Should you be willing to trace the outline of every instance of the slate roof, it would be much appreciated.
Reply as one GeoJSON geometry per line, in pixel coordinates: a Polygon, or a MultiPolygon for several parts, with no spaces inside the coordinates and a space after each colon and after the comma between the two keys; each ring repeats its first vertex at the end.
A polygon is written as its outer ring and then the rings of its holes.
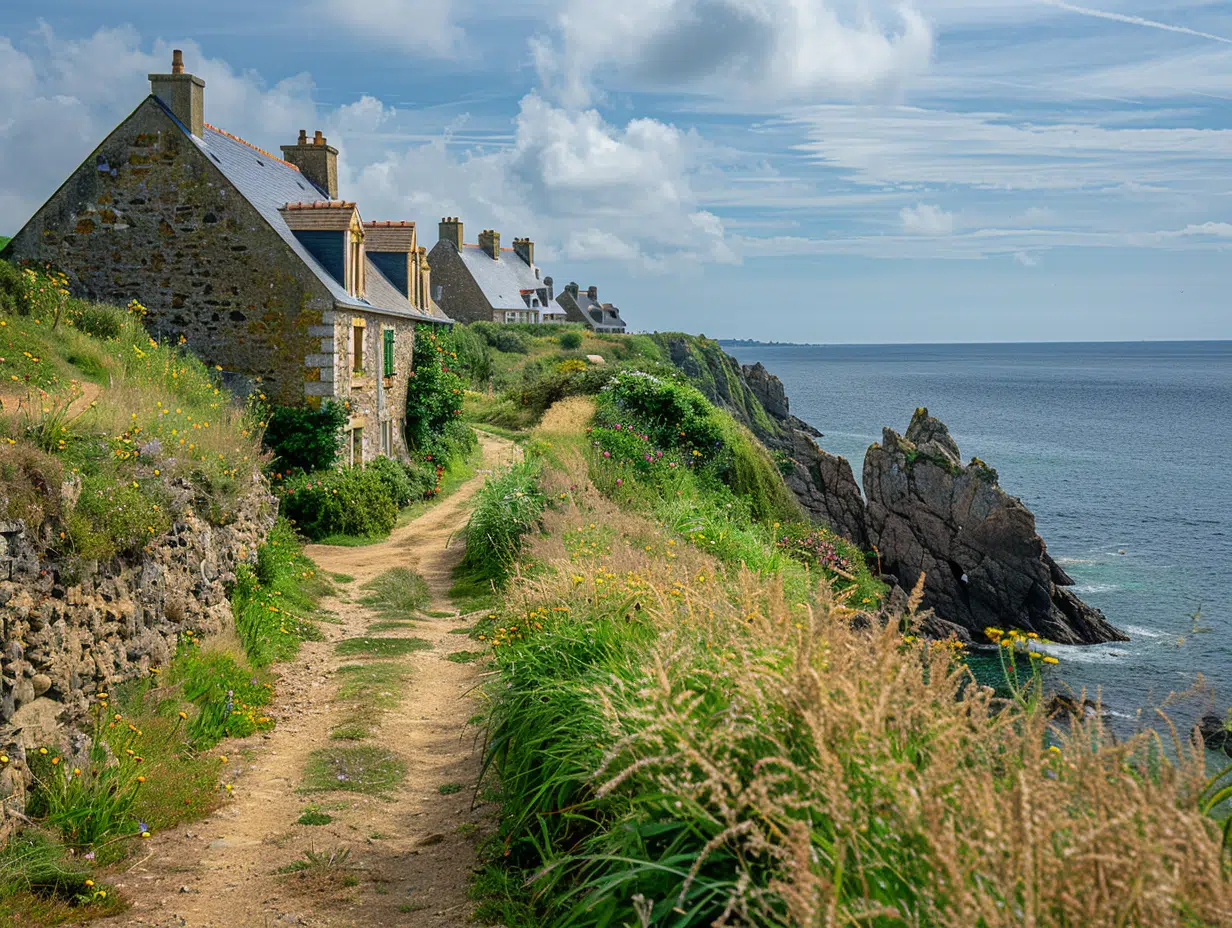
{"type": "MultiPolygon", "coordinates": [[[[520,293],[524,290],[546,290],[546,285],[542,279],[536,276],[534,269],[512,250],[501,249],[499,260],[494,260],[476,244],[464,244],[459,251],[462,261],[494,310],[512,309],[525,310],[529,307],[520,293]]],[[[549,308],[541,305],[539,309],[549,308]]]]}
{"type": "Polygon", "coordinates": [[[355,298],[313,258],[287,225],[279,211],[289,203],[302,205],[319,202],[328,206],[328,198],[295,168],[288,163],[228,133],[207,125],[202,138],[196,138],[158,97],[152,98],[218,168],[328,289],[338,304],[347,307],[436,322],[443,319],[417,311],[369,260],[366,266],[368,298],[355,298]]]}
{"type": "Polygon", "coordinates": [[[557,302],[568,309],[566,301],[573,301],[578,309],[596,326],[607,328],[625,328],[626,324],[620,316],[618,308],[611,304],[602,304],[595,300],[591,299],[586,291],[579,290],[575,299],[569,291],[563,291],[557,298],[557,302]],[[607,316],[608,312],[614,312],[615,316],[607,316]]]}

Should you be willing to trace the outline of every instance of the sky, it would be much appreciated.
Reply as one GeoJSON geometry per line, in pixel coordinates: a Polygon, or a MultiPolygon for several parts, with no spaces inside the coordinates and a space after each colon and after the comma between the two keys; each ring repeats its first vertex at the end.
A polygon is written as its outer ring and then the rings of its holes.
{"type": "Polygon", "coordinates": [[[1227,0],[1087,0],[1095,6],[1051,0],[534,0],[321,0],[152,4],[130,0],[42,0],[0,6],[0,233],[12,234],[149,90],[147,73],[169,71],[171,48],[184,48],[187,70],[205,78],[205,120],[271,151],[319,128],[340,151],[340,188],[366,219],[413,219],[430,247],[441,216],[459,215],[471,242],[484,227],[536,241],[536,261],[557,281],[597,286],[636,330],[683,330],[718,337],[829,343],[1119,340],[1232,338],[1232,8],[1227,0]]]}

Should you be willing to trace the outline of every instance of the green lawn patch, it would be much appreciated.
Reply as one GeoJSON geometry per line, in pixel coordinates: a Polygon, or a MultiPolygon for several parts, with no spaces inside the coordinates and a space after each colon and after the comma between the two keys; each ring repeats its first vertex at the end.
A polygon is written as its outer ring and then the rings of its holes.
{"type": "Polygon", "coordinates": [[[367,628],[371,632],[391,631],[407,629],[415,627],[415,623],[410,621],[386,620],[371,623],[367,628]]]}
{"type": "Polygon", "coordinates": [[[310,826],[321,826],[331,823],[333,820],[332,816],[313,807],[308,807],[297,820],[298,824],[310,826]]]}
{"type": "Polygon", "coordinates": [[[463,650],[446,654],[446,659],[452,662],[459,663],[470,663],[475,661],[484,656],[484,652],[463,650]]]}
{"type": "Polygon", "coordinates": [[[406,765],[400,757],[387,749],[373,746],[327,748],[314,751],[309,757],[300,791],[305,793],[336,791],[356,792],[368,795],[383,795],[395,789],[405,777],[406,765]]]}
{"type": "Polygon", "coordinates": [[[336,652],[347,657],[363,655],[380,658],[401,656],[422,650],[430,650],[432,646],[429,642],[421,638],[388,638],[367,636],[341,640],[337,645],[336,652]]]}
{"type": "Polygon", "coordinates": [[[334,727],[330,733],[330,739],[337,740],[358,741],[367,738],[370,734],[370,730],[368,726],[362,723],[354,722],[356,723],[344,723],[334,727]]]}

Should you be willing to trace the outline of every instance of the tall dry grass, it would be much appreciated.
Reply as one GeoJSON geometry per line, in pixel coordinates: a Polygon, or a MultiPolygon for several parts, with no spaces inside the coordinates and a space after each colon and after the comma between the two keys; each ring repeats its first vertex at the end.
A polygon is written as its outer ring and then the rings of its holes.
{"type": "Polygon", "coordinates": [[[501,673],[491,692],[490,763],[502,780],[505,862],[527,877],[530,916],[520,924],[562,925],[953,926],[1232,926],[1232,888],[1216,825],[1198,806],[1206,778],[1200,746],[1167,726],[1118,743],[1099,718],[1053,720],[1039,698],[1002,699],[975,682],[953,649],[905,639],[899,617],[856,615],[823,583],[805,603],[789,600],[778,577],[730,569],[688,545],[676,544],[666,528],[620,509],[573,469],[548,475],[548,495],[559,502],[528,554],[539,566],[533,576],[516,578],[496,621],[494,657],[501,673]]]}

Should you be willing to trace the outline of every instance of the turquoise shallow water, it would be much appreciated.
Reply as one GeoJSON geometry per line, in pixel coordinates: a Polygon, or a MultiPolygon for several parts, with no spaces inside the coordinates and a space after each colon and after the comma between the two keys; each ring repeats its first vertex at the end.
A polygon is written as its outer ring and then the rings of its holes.
{"type": "Polygon", "coordinates": [[[887,424],[902,433],[918,405],[947,422],[966,459],[977,455],[999,471],[1002,488],[1020,497],[1035,512],[1038,528],[1054,557],[1077,579],[1076,592],[1131,635],[1131,642],[1083,648],[1056,648],[1058,677],[1076,690],[1099,691],[1121,729],[1132,729],[1171,693],[1191,689],[1200,675],[1215,693],[1168,708],[1173,717],[1185,722],[1214,705],[1226,710],[1232,702],[1232,342],[1100,344],[810,347],[761,346],[726,349],[745,364],[760,360],[784,381],[792,411],[824,432],[820,445],[851,460],[859,481],[863,452],[887,424]]]}

